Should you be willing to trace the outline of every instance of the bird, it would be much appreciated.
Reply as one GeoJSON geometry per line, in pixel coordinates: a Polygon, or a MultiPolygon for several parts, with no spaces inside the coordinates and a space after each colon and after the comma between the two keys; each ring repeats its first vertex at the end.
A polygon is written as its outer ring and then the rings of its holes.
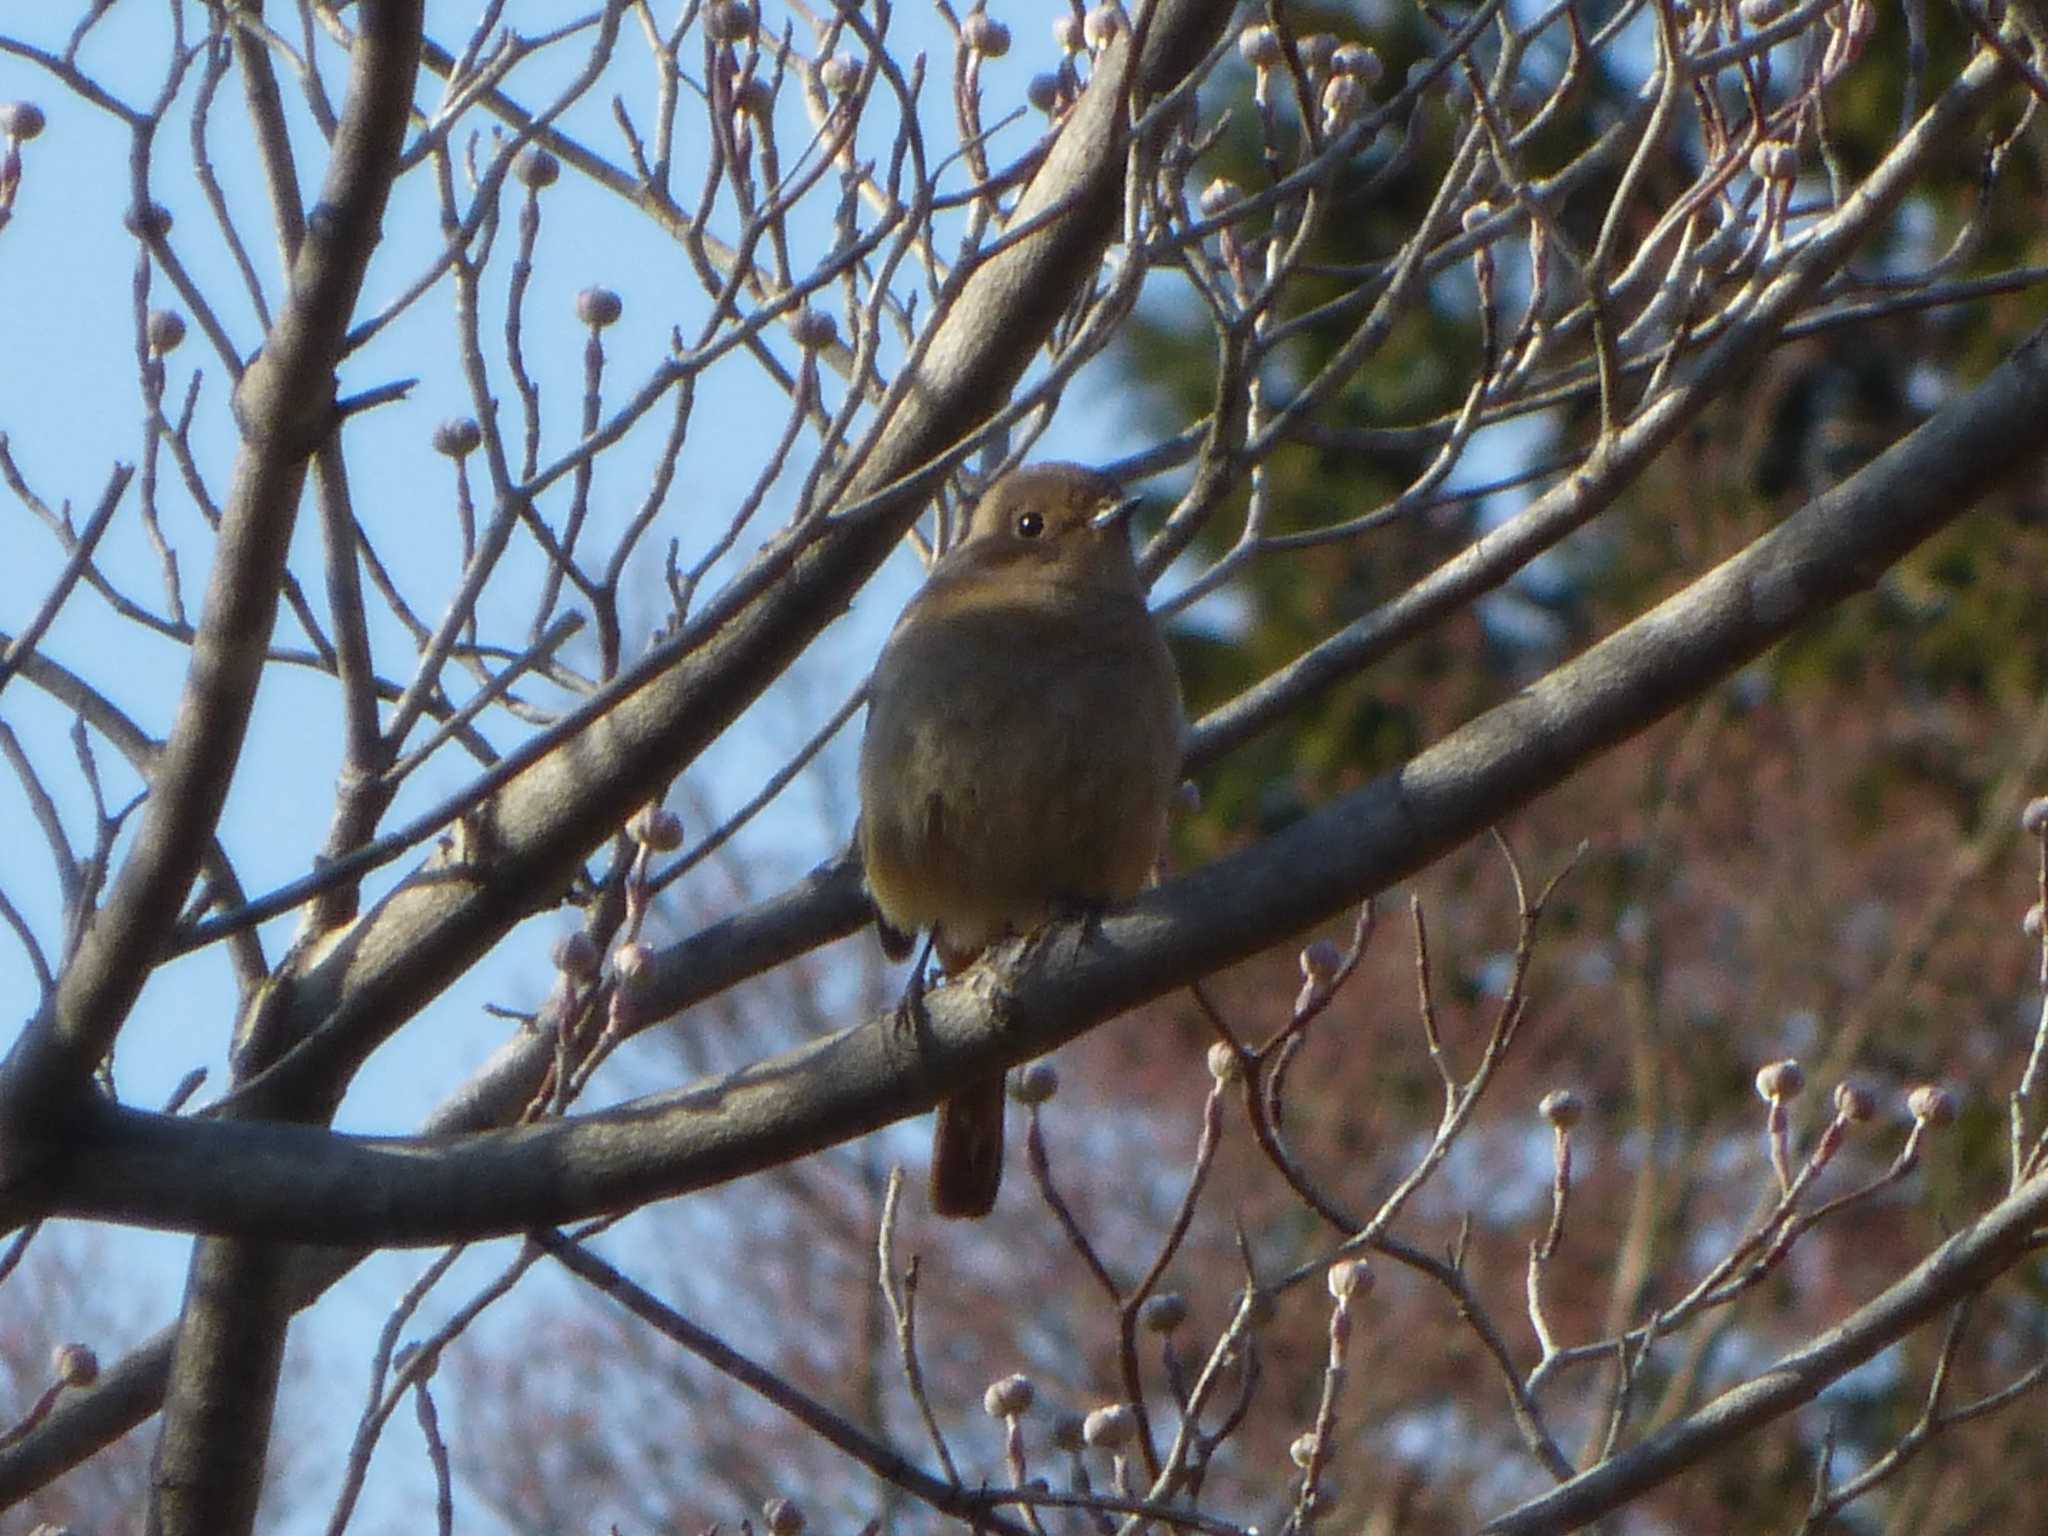
{"type": "MultiPolygon", "coordinates": [[[[1060,916],[1096,913],[1141,891],[1159,861],[1183,760],[1185,728],[1178,675],[1132,553],[1128,521],[1138,502],[1107,474],[1078,464],[1044,462],[995,479],[970,510],[962,537],[942,553],[893,628],[872,675],[859,767],[859,847],[885,953],[900,960],[924,932],[946,975],[957,975],[999,938],[1032,934],[1060,916]]],[[[930,1206],[941,1216],[973,1218],[993,1209],[1002,1176],[1004,1083],[999,1073],[956,1088],[938,1110],[930,1175],[930,1206]]],[[[913,968],[905,1007],[920,1006],[923,963],[913,968]]]]}

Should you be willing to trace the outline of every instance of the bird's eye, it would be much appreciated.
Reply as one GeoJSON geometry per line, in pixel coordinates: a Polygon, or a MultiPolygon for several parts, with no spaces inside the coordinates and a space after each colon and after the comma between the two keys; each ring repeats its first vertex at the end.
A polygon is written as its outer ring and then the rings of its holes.
{"type": "Polygon", "coordinates": [[[1044,531],[1044,520],[1040,512],[1030,511],[1018,516],[1015,526],[1019,536],[1028,539],[1037,539],[1044,531]]]}

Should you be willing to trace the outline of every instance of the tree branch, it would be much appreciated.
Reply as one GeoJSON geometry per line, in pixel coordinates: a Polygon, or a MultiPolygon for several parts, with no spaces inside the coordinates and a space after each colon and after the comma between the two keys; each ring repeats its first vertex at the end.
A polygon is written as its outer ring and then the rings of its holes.
{"type": "Polygon", "coordinates": [[[77,1156],[36,1190],[13,1189],[0,1212],[9,1223],[57,1212],[193,1230],[238,1231],[319,1243],[429,1243],[524,1230],[716,1184],[862,1134],[931,1106],[950,1083],[1046,1052],[1104,1020],[1312,925],[1421,868],[1621,740],[1698,695],[1833,604],[1872,585],[1887,567],[2041,452],[2031,427],[2048,409],[2048,342],[2037,332],[1985,381],[1853,477],[1611,637],[1393,772],[1259,844],[1146,894],[1087,933],[1069,924],[926,1001],[930,1027],[912,1038],[892,1013],[717,1079],[580,1119],[454,1138],[345,1138],[305,1127],[177,1120],[109,1106],[80,1128],[77,1156]]]}

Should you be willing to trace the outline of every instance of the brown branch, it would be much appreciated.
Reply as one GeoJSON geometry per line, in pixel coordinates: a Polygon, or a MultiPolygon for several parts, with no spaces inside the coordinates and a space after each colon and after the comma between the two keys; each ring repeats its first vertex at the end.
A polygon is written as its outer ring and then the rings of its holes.
{"type": "Polygon", "coordinates": [[[1482,1526],[1485,1536],[1522,1536],[1578,1529],[1804,1403],[1859,1364],[1985,1286],[2040,1245],[2037,1230],[2048,1217],[2048,1180],[2035,1180],[1941,1246],[1873,1300],[1815,1340],[1621,1454],[1482,1526]]]}
{"type": "Polygon", "coordinates": [[[1314,924],[1425,865],[1623,739],[1714,685],[1801,624],[1858,590],[2040,451],[2030,427],[2048,407],[2048,343],[2037,334],[1985,381],[1860,472],[1646,615],[1395,771],[1261,843],[1148,893],[1088,936],[1068,927],[1000,970],[986,998],[947,988],[929,1002],[930,1031],[908,1039],[891,1014],[718,1079],[582,1120],[491,1133],[455,1143],[342,1138],[300,1128],[171,1121],[105,1106],[82,1127],[75,1155],[36,1184],[9,1186],[0,1216],[16,1221],[57,1210],[195,1229],[238,1230],[319,1242],[436,1242],[511,1230],[711,1185],[850,1138],[932,1105],[951,1082],[1041,1054],[1108,1018],[1314,924]]]}

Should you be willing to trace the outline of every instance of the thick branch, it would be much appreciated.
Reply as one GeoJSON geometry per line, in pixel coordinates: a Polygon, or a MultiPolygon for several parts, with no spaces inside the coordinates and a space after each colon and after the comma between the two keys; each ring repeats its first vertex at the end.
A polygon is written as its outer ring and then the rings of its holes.
{"type": "Polygon", "coordinates": [[[17,1193],[6,1220],[59,1211],[193,1230],[239,1231],[320,1243],[428,1243],[523,1230],[712,1185],[865,1133],[928,1106],[959,1079],[1048,1051],[1099,1022],[1300,931],[1417,870],[1751,660],[1806,620],[1875,582],[1887,567],[2041,452],[2033,426],[2048,409],[2048,346],[2037,333],[1991,376],[1864,470],[1616,634],[1397,770],[1256,846],[1150,893],[1087,936],[1065,926],[994,974],[985,970],[928,998],[929,1031],[911,1038],[890,1015],[715,1080],[585,1119],[456,1138],[357,1139],[301,1127],[193,1122],[109,1108],[84,1129],[78,1157],[31,1200],[17,1193]]]}
{"type": "MultiPolygon", "coordinates": [[[[1062,213],[979,268],[943,317],[908,397],[845,499],[849,503],[888,492],[865,516],[826,527],[800,554],[681,658],[656,671],[598,722],[520,774],[477,819],[479,852],[470,864],[429,866],[366,915],[326,961],[298,981],[290,1033],[318,1031],[260,1085],[262,1102],[284,1107],[336,1091],[362,1057],[459,976],[520,917],[546,903],[629,810],[650,798],[725,729],[851,599],[923,507],[931,487],[909,478],[961,443],[1004,400],[1068,303],[1097,269],[1122,207],[1130,60],[1121,44],[1106,54],[1013,218],[1019,223],[1056,206],[1062,213]]],[[[1148,93],[1171,86],[1228,22],[1232,7],[1220,0],[1161,0],[1139,68],[1148,93]]],[[[789,558],[773,545],[763,561],[789,558]]]]}

